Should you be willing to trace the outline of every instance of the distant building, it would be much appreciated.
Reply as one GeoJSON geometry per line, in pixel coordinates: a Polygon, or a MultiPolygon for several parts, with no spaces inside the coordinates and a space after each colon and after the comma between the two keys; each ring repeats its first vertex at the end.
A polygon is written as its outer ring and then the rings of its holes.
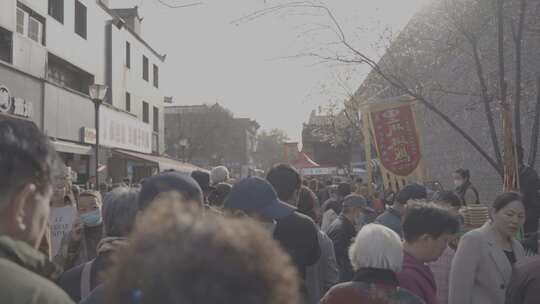
{"type": "MultiPolygon", "coordinates": [[[[351,168],[362,166],[364,159],[364,154],[362,142],[362,133],[358,130],[350,129],[351,134],[347,134],[347,144],[339,144],[337,145],[332,142],[334,136],[330,132],[326,132],[331,128],[333,118],[326,115],[319,115],[313,110],[308,121],[303,125],[302,136],[302,151],[307,154],[310,158],[322,167],[351,168]]],[[[344,121],[346,118],[340,116],[335,119],[344,121]]]]}
{"type": "Polygon", "coordinates": [[[170,105],[165,107],[165,132],[166,154],[177,159],[187,161],[202,167],[210,167],[218,165],[225,165],[238,175],[251,169],[255,169],[254,156],[257,147],[256,136],[259,125],[255,121],[245,118],[235,118],[229,110],[216,103],[212,105],[170,105]]]}

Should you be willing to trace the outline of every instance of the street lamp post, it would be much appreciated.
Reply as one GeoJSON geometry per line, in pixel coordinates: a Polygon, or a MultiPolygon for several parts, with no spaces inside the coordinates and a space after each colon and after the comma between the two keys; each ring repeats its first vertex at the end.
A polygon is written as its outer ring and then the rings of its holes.
{"type": "Polygon", "coordinates": [[[105,97],[108,87],[105,85],[98,84],[94,84],[89,86],[89,94],[94,104],[95,108],[95,128],[96,132],[95,153],[95,184],[96,190],[99,189],[99,140],[100,136],[99,121],[99,108],[105,97]]]}

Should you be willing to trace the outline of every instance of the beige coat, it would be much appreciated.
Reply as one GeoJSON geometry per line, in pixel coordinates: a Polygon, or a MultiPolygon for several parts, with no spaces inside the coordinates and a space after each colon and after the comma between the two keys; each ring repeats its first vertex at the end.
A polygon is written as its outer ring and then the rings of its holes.
{"type": "MultiPolygon", "coordinates": [[[[495,241],[495,236],[490,223],[486,223],[483,227],[471,231],[464,235],[460,242],[452,264],[450,277],[449,304],[504,304],[506,289],[511,280],[512,266],[509,261],[503,250],[495,241]]],[[[518,262],[525,257],[525,252],[521,244],[517,241],[513,240],[512,248],[518,262]]]]}

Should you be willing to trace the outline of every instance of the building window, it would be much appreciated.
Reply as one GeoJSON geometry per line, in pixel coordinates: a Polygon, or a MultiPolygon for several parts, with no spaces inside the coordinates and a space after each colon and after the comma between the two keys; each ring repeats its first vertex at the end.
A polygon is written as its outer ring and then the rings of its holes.
{"type": "Polygon", "coordinates": [[[126,92],[125,99],[125,110],[128,112],[132,111],[131,110],[131,96],[129,92],[126,92]]]}
{"type": "Polygon", "coordinates": [[[149,64],[148,59],[147,57],[143,55],[142,60],[143,58],[143,79],[147,81],[149,80],[149,64]]]}
{"type": "Polygon", "coordinates": [[[149,104],[147,102],[143,101],[142,103],[143,107],[143,122],[148,123],[149,123],[149,104]]]}
{"type": "Polygon", "coordinates": [[[153,129],[155,132],[159,132],[159,110],[158,108],[154,106],[153,109],[153,129]]]}
{"type": "Polygon", "coordinates": [[[82,3],[77,0],[75,2],[75,33],[76,33],[80,36],[85,39],[87,38],[87,8],[82,3]]]}
{"type": "Polygon", "coordinates": [[[37,43],[44,44],[43,34],[44,30],[44,25],[45,19],[41,16],[37,14],[22,4],[18,3],[18,6],[16,14],[16,31],[20,34],[24,36],[29,38],[37,43]]]}
{"type": "Polygon", "coordinates": [[[50,53],[48,55],[47,76],[47,80],[60,86],[66,87],[84,94],[88,94],[89,86],[94,83],[94,76],[88,73],[66,61],[50,53]]]}
{"type": "Polygon", "coordinates": [[[17,23],[16,28],[17,32],[22,35],[25,35],[25,14],[23,10],[18,8],[17,10],[16,19],[17,23]]]}
{"type": "Polygon", "coordinates": [[[64,20],[64,0],[48,0],[48,14],[59,22],[63,24],[64,20]]]}
{"type": "Polygon", "coordinates": [[[13,40],[12,33],[0,27],[0,60],[10,63],[12,63],[12,42],[13,40]]]}
{"type": "Polygon", "coordinates": [[[130,63],[131,59],[130,44],[130,43],[126,41],[125,49],[126,55],[125,54],[126,58],[125,57],[126,62],[125,63],[127,68],[129,68],[131,67],[130,63]]]}
{"type": "Polygon", "coordinates": [[[36,42],[41,43],[42,37],[43,27],[41,23],[37,20],[34,18],[30,17],[29,19],[28,26],[28,37],[36,42]]]}
{"type": "Polygon", "coordinates": [[[154,63],[153,68],[153,83],[154,87],[158,88],[159,86],[159,68],[154,63]]]}

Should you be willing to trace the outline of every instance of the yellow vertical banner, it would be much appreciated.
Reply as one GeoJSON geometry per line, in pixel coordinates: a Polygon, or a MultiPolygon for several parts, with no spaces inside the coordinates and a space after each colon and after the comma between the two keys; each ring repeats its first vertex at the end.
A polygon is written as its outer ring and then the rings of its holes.
{"type": "Polygon", "coordinates": [[[365,142],[366,156],[366,160],[368,163],[368,175],[372,173],[370,166],[372,156],[371,153],[371,143],[375,146],[380,164],[380,170],[385,188],[389,188],[396,192],[408,183],[414,181],[419,182],[423,182],[425,177],[422,159],[420,134],[417,126],[414,108],[415,100],[408,97],[401,97],[388,100],[380,100],[371,102],[363,107],[362,112],[365,142]]]}

